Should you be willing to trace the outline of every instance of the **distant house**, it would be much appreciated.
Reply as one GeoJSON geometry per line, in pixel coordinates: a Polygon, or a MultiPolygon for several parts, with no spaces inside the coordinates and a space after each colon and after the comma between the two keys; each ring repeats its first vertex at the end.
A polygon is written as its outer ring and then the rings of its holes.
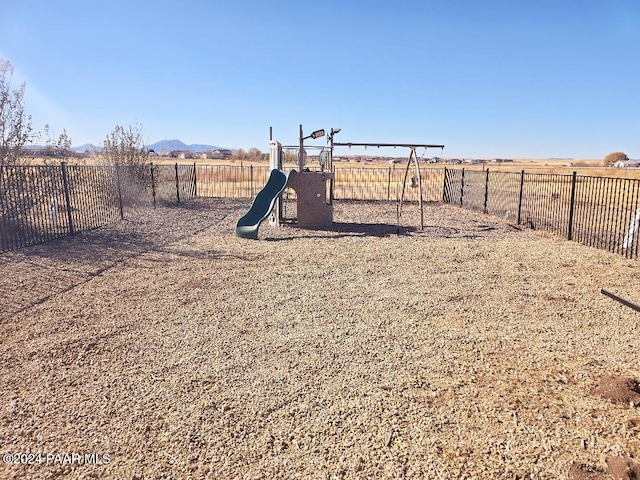
{"type": "Polygon", "coordinates": [[[232,154],[231,150],[225,149],[218,149],[216,150],[210,151],[208,154],[210,159],[226,159],[232,156],[232,154]]]}
{"type": "Polygon", "coordinates": [[[640,168],[640,160],[630,160],[624,161],[620,160],[613,163],[611,166],[617,168],[640,168]]]}
{"type": "Polygon", "coordinates": [[[183,150],[174,150],[169,153],[169,156],[172,158],[185,159],[189,159],[193,158],[193,154],[191,151],[183,150]]]}

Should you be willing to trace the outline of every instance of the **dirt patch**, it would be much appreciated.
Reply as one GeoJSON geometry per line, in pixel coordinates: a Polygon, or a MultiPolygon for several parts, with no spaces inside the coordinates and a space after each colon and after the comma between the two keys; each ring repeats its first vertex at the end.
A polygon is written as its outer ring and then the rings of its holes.
{"type": "Polygon", "coordinates": [[[637,462],[627,457],[621,457],[617,456],[615,457],[611,457],[607,459],[607,471],[614,480],[636,480],[640,479],[640,463],[637,462]]]}
{"type": "Polygon", "coordinates": [[[634,407],[640,404],[640,383],[636,380],[632,378],[616,375],[608,375],[601,378],[597,386],[594,390],[594,394],[598,395],[615,403],[627,405],[634,407]]]}
{"type": "Polygon", "coordinates": [[[640,464],[633,459],[626,457],[613,456],[606,458],[606,470],[588,465],[575,463],[570,468],[568,474],[569,480],[635,480],[640,479],[640,464]]]}
{"type": "Polygon", "coordinates": [[[565,478],[572,464],[599,466],[608,455],[636,459],[640,454],[638,411],[589,393],[605,374],[637,379],[638,313],[599,294],[603,285],[639,298],[638,262],[526,229],[518,229],[502,220],[450,206],[427,205],[424,232],[416,229],[420,216],[416,205],[405,205],[398,236],[394,204],[338,202],[335,210],[336,230],[260,227],[260,242],[234,238],[232,229],[251,203],[211,199],[171,208],[60,241],[0,256],[0,392],[0,445],[3,453],[96,454],[103,464],[70,462],[0,465],[0,478],[236,478],[241,479],[286,478],[362,479],[371,478],[565,478]]]}
{"type": "Polygon", "coordinates": [[[610,480],[611,477],[603,470],[598,468],[583,464],[574,463],[570,468],[568,475],[569,480],[610,480]]]}

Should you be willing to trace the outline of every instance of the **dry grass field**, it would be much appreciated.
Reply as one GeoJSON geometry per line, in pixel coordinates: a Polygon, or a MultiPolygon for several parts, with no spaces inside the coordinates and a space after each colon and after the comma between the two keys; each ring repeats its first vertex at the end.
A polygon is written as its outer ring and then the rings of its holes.
{"type": "Polygon", "coordinates": [[[640,302],[639,262],[509,224],[505,220],[446,205],[427,205],[425,231],[416,231],[419,213],[415,204],[405,205],[400,236],[396,230],[395,204],[337,202],[334,228],[328,231],[261,226],[259,242],[234,238],[235,221],[248,209],[249,201],[201,199],[171,207],[163,207],[91,232],[0,255],[0,279],[0,444],[3,453],[42,453],[41,465],[0,464],[0,478],[247,479],[277,478],[346,479],[434,478],[520,479],[609,478],[601,471],[640,455],[640,397],[631,381],[627,397],[608,399],[602,381],[611,375],[639,380],[638,354],[640,314],[600,294],[601,287],[640,302]],[[103,465],[84,465],[84,455],[96,453],[103,465]]]}

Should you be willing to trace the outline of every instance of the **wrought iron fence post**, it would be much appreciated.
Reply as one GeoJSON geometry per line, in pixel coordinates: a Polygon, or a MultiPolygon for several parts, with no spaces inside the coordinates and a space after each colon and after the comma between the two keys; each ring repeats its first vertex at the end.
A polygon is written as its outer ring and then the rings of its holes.
{"type": "Polygon", "coordinates": [[[573,222],[575,202],[576,178],[578,177],[575,170],[572,175],[571,197],[570,202],[569,218],[568,231],[568,240],[572,241],[573,237],[573,222]]]}
{"type": "Polygon", "coordinates": [[[254,192],[253,175],[253,166],[251,163],[250,168],[250,190],[251,198],[255,197],[254,196],[254,192]]]}
{"type": "Polygon", "coordinates": [[[447,187],[447,180],[448,172],[447,167],[444,167],[443,184],[443,196],[442,194],[443,203],[450,203],[448,202],[447,187]]]}
{"type": "Polygon", "coordinates": [[[525,172],[523,169],[521,172],[520,184],[519,195],[518,208],[517,221],[517,225],[520,225],[521,221],[522,204],[523,192],[524,178],[525,172]]]}
{"type": "Polygon", "coordinates": [[[120,169],[119,164],[120,163],[116,163],[115,166],[116,175],[117,189],[118,196],[119,202],[119,207],[121,220],[124,220],[123,203],[121,185],[120,169]]]}
{"type": "Polygon", "coordinates": [[[484,205],[483,209],[483,213],[486,214],[488,213],[487,205],[488,203],[488,195],[489,175],[489,170],[488,167],[486,171],[485,186],[484,205]]]}
{"type": "Polygon", "coordinates": [[[461,177],[461,188],[460,205],[461,207],[463,206],[464,188],[464,184],[465,170],[463,167],[461,177]]]}
{"type": "Polygon", "coordinates": [[[197,181],[196,174],[197,166],[195,161],[193,167],[194,167],[193,176],[193,197],[197,197],[197,181]]]}
{"type": "Polygon", "coordinates": [[[151,183],[152,193],[153,207],[156,208],[156,193],[155,184],[154,165],[152,161],[150,164],[151,183]]]}
{"type": "Polygon", "coordinates": [[[178,165],[176,161],[175,166],[175,173],[176,185],[177,203],[180,203],[179,181],[178,169],[178,165]]]}
{"type": "Polygon", "coordinates": [[[73,219],[72,215],[72,211],[70,201],[70,195],[68,177],[67,166],[66,162],[61,162],[61,166],[63,183],[66,206],[68,218],[69,228],[70,235],[74,235],[73,219]]]}

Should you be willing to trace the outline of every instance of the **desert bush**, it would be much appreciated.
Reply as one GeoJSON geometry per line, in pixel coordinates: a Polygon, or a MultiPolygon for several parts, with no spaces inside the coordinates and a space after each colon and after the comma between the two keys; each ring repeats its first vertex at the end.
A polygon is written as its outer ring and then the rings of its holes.
{"type": "Polygon", "coordinates": [[[144,144],[142,130],[138,125],[126,127],[117,124],[113,130],[106,138],[103,143],[103,147],[100,158],[103,164],[111,166],[115,168],[121,195],[125,204],[131,206],[145,204],[151,201],[150,191],[151,187],[151,171],[148,163],[149,157],[149,152],[144,144]]]}

